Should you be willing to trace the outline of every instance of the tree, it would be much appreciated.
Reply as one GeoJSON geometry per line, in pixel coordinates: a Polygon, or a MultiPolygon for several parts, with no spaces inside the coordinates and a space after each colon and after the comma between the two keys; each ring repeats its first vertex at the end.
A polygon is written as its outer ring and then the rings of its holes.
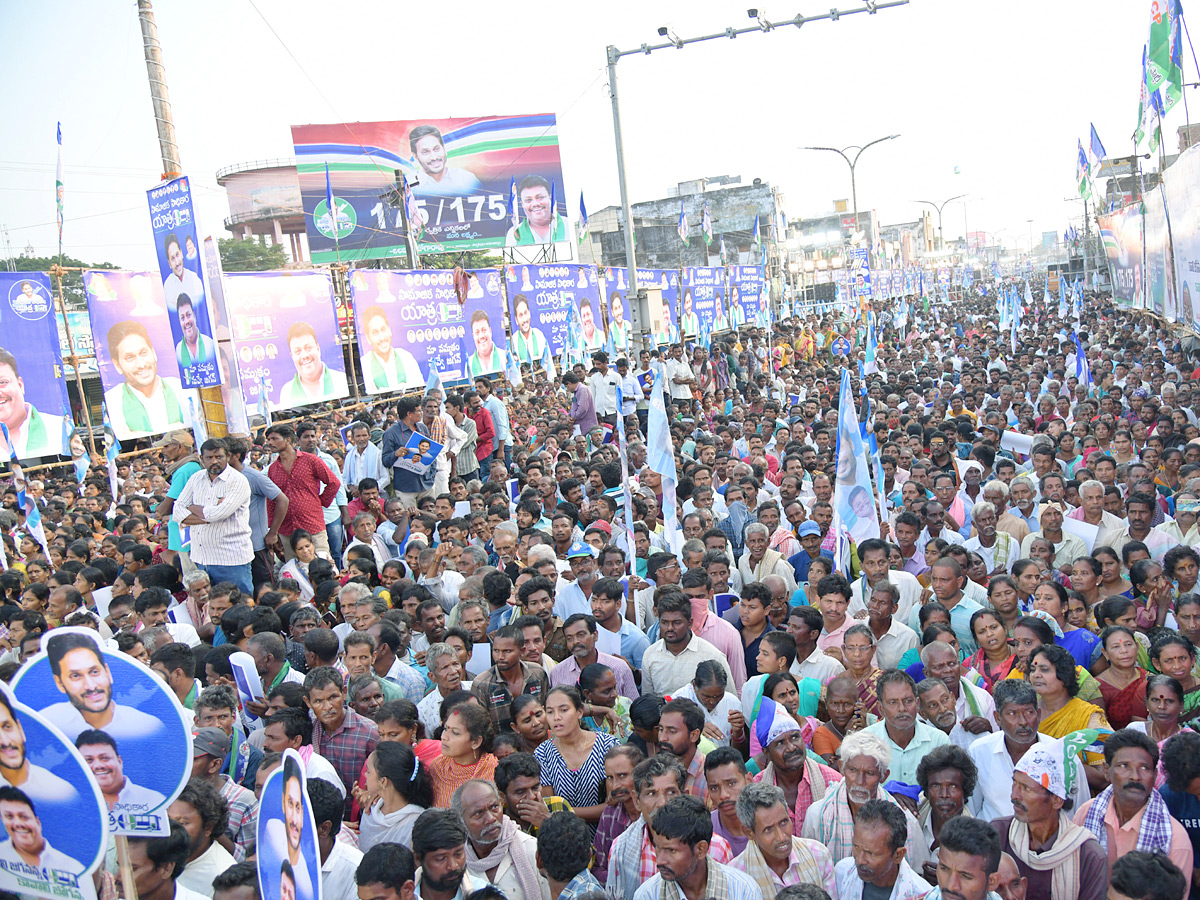
{"type": "Polygon", "coordinates": [[[267,245],[255,237],[245,240],[237,238],[219,238],[218,246],[224,272],[246,272],[274,270],[287,268],[289,261],[282,245],[267,245]]]}

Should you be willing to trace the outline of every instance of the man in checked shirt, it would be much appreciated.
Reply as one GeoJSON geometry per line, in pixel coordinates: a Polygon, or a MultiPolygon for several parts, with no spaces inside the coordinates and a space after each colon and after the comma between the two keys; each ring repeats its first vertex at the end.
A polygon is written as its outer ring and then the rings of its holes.
{"type": "MultiPolygon", "coordinates": [[[[315,455],[298,451],[296,447],[296,431],[289,424],[276,424],[267,429],[266,440],[268,447],[277,457],[267,470],[268,476],[288,498],[288,508],[274,549],[290,560],[294,555],[289,536],[299,527],[310,533],[314,546],[328,556],[330,549],[324,523],[324,507],[333,501],[341,484],[340,479],[315,455]]],[[[267,500],[268,520],[274,516],[274,502],[267,500]]]]}

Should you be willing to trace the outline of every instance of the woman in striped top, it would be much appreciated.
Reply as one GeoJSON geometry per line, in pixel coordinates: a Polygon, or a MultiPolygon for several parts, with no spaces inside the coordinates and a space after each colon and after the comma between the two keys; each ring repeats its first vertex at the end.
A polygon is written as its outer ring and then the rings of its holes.
{"type": "Polygon", "coordinates": [[[551,690],[547,696],[546,709],[551,739],[538,746],[534,753],[541,766],[542,783],[552,788],[553,794],[563,797],[571,806],[576,815],[593,824],[597,823],[606,806],[600,790],[605,781],[604,759],[608,750],[620,742],[613,736],[583,729],[582,719],[593,712],[582,699],[578,689],[572,686],[560,686],[551,690]]]}
{"type": "Polygon", "coordinates": [[[442,754],[430,764],[435,808],[449,808],[454,789],[472,779],[493,780],[497,760],[490,751],[492,738],[490,715],[479,706],[468,702],[454,708],[446,717],[441,734],[442,754]]]}

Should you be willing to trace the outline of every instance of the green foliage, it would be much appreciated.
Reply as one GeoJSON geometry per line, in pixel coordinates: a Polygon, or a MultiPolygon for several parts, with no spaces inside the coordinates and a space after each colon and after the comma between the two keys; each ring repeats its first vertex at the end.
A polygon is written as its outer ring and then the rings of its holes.
{"type": "Polygon", "coordinates": [[[222,267],[225,272],[250,272],[276,270],[286,268],[289,263],[283,245],[268,245],[253,237],[246,240],[235,238],[219,238],[218,244],[222,267]]]}
{"type": "MultiPolygon", "coordinates": [[[[503,263],[502,257],[487,250],[471,251],[440,253],[426,253],[420,255],[420,268],[449,270],[460,264],[465,269],[483,269],[498,266],[503,263]]],[[[373,267],[388,269],[408,269],[406,257],[402,255],[378,261],[378,265],[373,267]]]]}

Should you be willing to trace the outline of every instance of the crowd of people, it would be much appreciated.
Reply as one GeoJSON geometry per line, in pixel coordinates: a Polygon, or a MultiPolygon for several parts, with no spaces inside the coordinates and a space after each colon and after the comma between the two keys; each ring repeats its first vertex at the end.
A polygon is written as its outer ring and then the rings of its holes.
{"type": "Polygon", "coordinates": [[[995,295],[978,289],[951,302],[873,304],[877,352],[863,369],[868,310],[807,315],[613,359],[601,350],[550,384],[539,369],[517,386],[493,378],[266,427],[260,435],[195,440],[181,430],[117,464],[117,497],[102,465],[78,481],[54,468],[27,485],[41,512],[47,545],[40,546],[8,489],[0,524],[9,569],[0,576],[7,681],[54,627],[84,625],[159,674],[194,721],[193,777],[172,807],[170,837],[129,839],[142,900],[257,900],[261,895],[253,862],[258,795],[289,747],[304,759],[326,900],[814,900],[1198,898],[1195,849],[1200,841],[1200,554],[1200,364],[1187,339],[1097,293],[1071,322],[1041,299],[1023,311],[1015,339],[997,328],[995,295]],[[877,536],[846,543],[840,529],[839,383],[846,367],[877,453],[877,536]],[[676,481],[647,465],[655,374],[663,389],[676,481]],[[398,465],[414,432],[445,446],[426,473],[398,465]],[[229,657],[240,650],[254,658],[264,695],[240,698],[229,657]],[[830,352],[839,335],[857,348],[848,358],[830,352]]]}

